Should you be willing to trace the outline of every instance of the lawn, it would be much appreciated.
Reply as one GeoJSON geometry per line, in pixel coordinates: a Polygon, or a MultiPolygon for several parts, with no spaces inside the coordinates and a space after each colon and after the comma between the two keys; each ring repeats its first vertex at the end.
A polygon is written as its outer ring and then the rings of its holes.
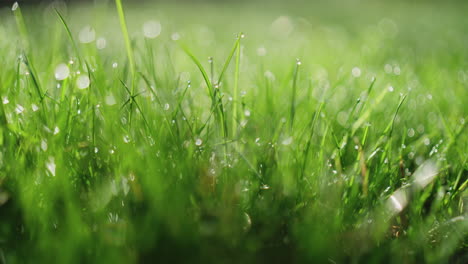
{"type": "Polygon", "coordinates": [[[187,1],[140,3],[119,0],[82,4],[16,5],[0,8],[0,263],[429,263],[468,263],[468,131],[468,4],[461,1],[359,1],[299,2],[254,1],[226,2],[187,1]]]}

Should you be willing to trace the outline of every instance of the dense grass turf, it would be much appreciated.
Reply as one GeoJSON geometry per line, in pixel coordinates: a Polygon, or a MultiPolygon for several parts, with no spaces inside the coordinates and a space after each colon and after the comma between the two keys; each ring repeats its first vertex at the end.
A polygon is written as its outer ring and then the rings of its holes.
{"type": "Polygon", "coordinates": [[[123,263],[169,261],[229,263],[258,262],[378,263],[467,262],[467,206],[468,30],[467,5],[415,2],[317,4],[284,6],[259,4],[194,4],[130,6],[118,2],[91,6],[53,6],[1,8],[0,12],[0,263],[123,263]]]}

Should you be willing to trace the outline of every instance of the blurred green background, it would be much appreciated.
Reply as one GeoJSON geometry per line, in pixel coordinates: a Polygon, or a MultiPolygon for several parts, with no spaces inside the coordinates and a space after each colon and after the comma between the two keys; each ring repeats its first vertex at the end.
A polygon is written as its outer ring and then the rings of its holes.
{"type": "Polygon", "coordinates": [[[61,2],[20,5],[27,30],[27,45],[19,32],[10,2],[0,9],[0,92],[2,97],[0,151],[0,263],[85,263],[110,262],[121,263],[172,262],[257,263],[312,262],[325,263],[464,263],[468,260],[466,211],[467,151],[466,120],[468,112],[468,3],[464,1],[123,1],[138,74],[135,84],[142,112],[125,104],[131,98],[122,83],[130,84],[132,78],[114,1],[61,2]],[[202,75],[182,47],[187,47],[207,70],[211,81],[217,77],[241,31],[245,34],[239,46],[239,102],[231,103],[236,80],[235,55],[220,87],[227,118],[232,118],[233,105],[237,103],[240,117],[228,137],[222,137],[213,113],[202,75]],[[427,167],[437,171],[437,178],[423,189],[414,187],[413,176],[427,167]],[[34,74],[48,96],[43,102],[36,97],[34,74]],[[362,159],[369,174],[368,194],[363,195],[362,159]],[[406,205],[395,213],[391,201],[400,198],[403,189],[406,205]],[[64,81],[56,77],[58,65],[65,64],[70,73],[64,81]],[[91,85],[84,89],[77,89],[79,76],[90,75],[91,85]],[[62,14],[78,49],[71,40],[53,8],[62,14]],[[297,87],[297,101],[291,104],[291,87],[297,87]],[[295,109],[295,124],[290,119],[290,108],[295,109]],[[130,126],[130,112],[135,116],[130,126]],[[156,30],[156,38],[148,38],[156,30]]]}

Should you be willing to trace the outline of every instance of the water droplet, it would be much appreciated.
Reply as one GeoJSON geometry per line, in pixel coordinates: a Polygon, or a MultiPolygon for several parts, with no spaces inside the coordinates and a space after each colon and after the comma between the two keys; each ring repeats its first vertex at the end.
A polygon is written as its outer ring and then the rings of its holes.
{"type": "Polygon", "coordinates": [[[150,146],[153,146],[155,144],[155,140],[150,136],[149,135],[148,139],[150,146]]]}
{"type": "Polygon", "coordinates": [[[47,163],[46,161],[46,166],[47,170],[51,173],[52,176],[55,176],[56,174],[56,166],[54,157],[49,157],[47,163]]]}
{"type": "Polygon", "coordinates": [[[16,11],[19,6],[18,2],[14,2],[13,6],[12,4],[12,9],[10,10],[15,11],[16,11]]]}
{"type": "Polygon", "coordinates": [[[116,103],[115,96],[114,98],[113,94],[108,94],[105,98],[105,103],[110,106],[115,105],[116,103]]]}
{"type": "Polygon", "coordinates": [[[394,91],[394,87],[393,86],[389,86],[388,89],[389,92],[393,92],[394,91]]]}
{"type": "Polygon", "coordinates": [[[170,106],[167,102],[164,106],[164,110],[166,111],[170,109],[170,106]]]}
{"type": "Polygon", "coordinates": [[[264,75],[267,79],[271,81],[275,81],[276,77],[275,76],[271,71],[265,71],[264,75]]]}
{"type": "Polygon", "coordinates": [[[195,140],[195,145],[197,146],[201,146],[202,144],[202,139],[199,138],[195,140]]]}
{"type": "Polygon", "coordinates": [[[406,206],[408,202],[406,191],[403,189],[399,189],[392,194],[388,200],[387,205],[389,209],[395,213],[398,213],[402,211],[406,206]]]}
{"type": "Polygon", "coordinates": [[[417,168],[413,175],[414,182],[421,188],[423,188],[433,181],[436,176],[438,173],[438,167],[433,161],[429,160],[425,162],[421,165],[421,166],[417,168]]]}
{"type": "Polygon", "coordinates": [[[396,75],[400,75],[401,72],[400,67],[396,66],[393,68],[393,73],[396,75]]]}
{"type": "Polygon", "coordinates": [[[299,67],[302,63],[300,60],[300,59],[297,58],[296,61],[296,63],[299,67]]]}
{"type": "Polygon", "coordinates": [[[261,188],[259,189],[266,190],[270,189],[270,186],[266,185],[267,184],[263,184],[259,187],[261,188]]]}
{"type": "Polygon", "coordinates": [[[241,127],[243,127],[243,128],[247,125],[248,121],[246,120],[242,120],[240,123],[241,127]]]}
{"type": "Polygon", "coordinates": [[[99,50],[106,48],[107,44],[107,40],[103,37],[99,37],[96,41],[96,45],[97,49],[101,49],[99,50]]]}
{"type": "Polygon", "coordinates": [[[408,137],[413,137],[415,134],[415,130],[413,128],[409,128],[411,129],[408,129],[407,133],[408,137]]]}
{"type": "Polygon", "coordinates": [[[271,34],[279,38],[285,38],[289,36],[292,32],[294,28],[294,26],[290,18],[286,16],[279,16],[271,25],[270,30],[271,34]]]}
{"type": "Polygon", "coordinates": [[[22,114],[24,111],[25,110],[24,107],[18,104],[17,105],[15,109],[15,112],[18,114],[22,114]]]}
{"type": "Polygon", "coordinates": [[[383,18],[379,23],[378,25],[380,30],[383,35],[383,36],[392,38],[396,36],[399,31],[397,24],[392,20],[387,18],[383,18]]]}
{"type": "Polygon", "coordinates": [[[130,141],[130,137],[127,135],[126,134],[123,138],[123,140],[125,143],[129,143],[130,141]]]}
{"type": "Polygon", "coordinates": [[[179,40],[181,36],[180,35],[178,32],[174,32],[171,36],[171,38],[174,42],[175,41],[179,40]]]}
{"type": "Polygon", "coordinates": [[[76,84],[79,89],[84,89],[88,88],[90,84],[90,80],[88,76],[86,75],[81,75],[77,77],[76,84]]]}
{"type": "Polygon", "coordinates": [[[429,156],[432,156],[436,153],[438,153],[438,145],[435,145],[432,149],[429,154],[429,156]]]}
{"type": "Polygon", "coordinates": [[[58,80],[63,80],[69,77],[70,71],[67,65],[63,63],[60,63],[55,69],[55,78],[58,80]]]}
{"type": "Polygon", "coordinates": [[[117,223],[119,221],[119,217],[118,213],[113,214],[111,211],[108,215],[109,222],[112,223],[117,223]]]}
{"type": "Polygon", "coordinates": [[[244,231],[246,231],[250,230],[252,223],[250,216],[246,213],[244,211],[244,223],[243,227],[244,231]]]}
{"type": "Polygon", "coordinates": [[[426,146],[430,144],[430,139],[426,137],[423,141],[423,142],[426,146]]]}
{"type": "Polygon", "coordinates": [[[342,111],[338,113],[337,118],[338,123],[343,126],[346,126],[346,124],[348,120],[349,115],[346,111],[342,111]]]}
{"type": "Polygon", "coordinates": [[[112,66],[114,69],[118,67],[118,63],[116,62],[115,61],[112,65],[112,66]]]}
{"type": "Polygon", "coordinates": [[[393,68],[390,64],[385,64],[384,69],[384,71],[388,74],[390,74],[392,72],[393,68]]]}
{"type": "Polygon", "coordinates": [[[283,146],[284,145],[289,145],[293,142],[293,138],[291,137],[289,137],[285,139],[282,141],[283,146]]]}
{"type": "Polygon", "coordinates": [[[43,139],[41,142],[41,148],[44,152],[47,151],[48,147],[47,140],[43,139]]]}
{"type": "Polygon", "coordinates": [[[94,153],[98,153],[99,151],[99,150],[96,146],[94,149],[94,153]]]}
{"type": "Polygon", "coordinates": [[[248,117],[252,114],[251,113],[249,110],[245,110],[244,113],[245,116],[248,117]]]}
{"type": "Polygon", "coordinates": [[[91,27],[89,25],[84,27],[83,27],[79,33],[79,41],[82,43],[90,43],[94,41],[95,39],[95,30],[91,27]]]}
{"type": "Polygon", "coordinates": [[[17,8],[18,10],[19,4],[18,6],[18,2],[14,2],[12,8],[11,6],[11,11],[16,11],[17,8]]]}
{"type": "Polygon", "coordinates": [[[54,129],[54,130],[53,134],[56,135],[60,132],[60,130],[58,126],[57,125],[54,129]]]}
{"type": "Polygon", "coordinates": [[[357,67],[355,67],[352,69],[352,73],[353,77],[357,78],[361,76],[361,69],[357,67]]]}
{"type": "Polygon", "coordinates": [[[422,134],[422,132],[423,134],[425,130],[424,125],[420,124],[417,128],[417,131],[422,134]]]}
{"type": "Polygon", "coordinates": [[[143,24],[143,33],[146,38],[150,38],[153,39],[159,36],[161,32],[161,25],[159,21],[158,21],[150,20],[152,21],[148,21],[143,24]]]}
{"type": "Polygon", "coordinates": [[[5,105],[9,103],[10,102],[7,96],[3,97],[2,100],[3,104],[5,104],[5,105]]]}
{"type": "Polygon", "coordinates": [[[260,56],[265,56],[267,53],[267,51],[265,47],[262,46],[258,48],[257,51],[257,55],[260,56]]]}

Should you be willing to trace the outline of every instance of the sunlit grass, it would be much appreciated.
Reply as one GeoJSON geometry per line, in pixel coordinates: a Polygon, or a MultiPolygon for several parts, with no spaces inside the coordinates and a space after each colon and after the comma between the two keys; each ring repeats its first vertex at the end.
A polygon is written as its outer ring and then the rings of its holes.
{"type": "Polygon", "coordinates": [[[0,263],[53,263],[218,262],[419,263],[464,263],[467,259],[467,156],[468,22],[463,11],[467,4],[412,3],[348,4],[338,7],[333,4],[288,5],[232,4],[149,4],[137,6],[118,0],[104,4],[65,6],[56,3],[51,6],[0,8],[0,263]]]}

